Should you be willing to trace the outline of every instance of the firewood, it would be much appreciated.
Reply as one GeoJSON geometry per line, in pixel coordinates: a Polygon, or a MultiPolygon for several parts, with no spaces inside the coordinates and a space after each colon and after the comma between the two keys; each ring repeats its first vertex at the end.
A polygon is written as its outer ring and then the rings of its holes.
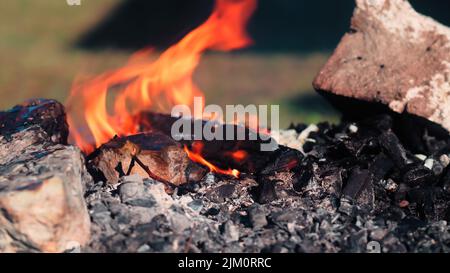
{"type": "Polygon", "coordinates": [[[116,137],[109,142],[103,145],[88,157],[88,168],[95,179],[113,184],[118,182],[119,178],[126,175],[137,174],[143,177],[149,177],[164,183],[176,186],[194,181],[198,182],[206,173],[206,169],[190,161],[181,144],[176,142],[164,134],[157,132],[152,132],[124,137],[116,137]]]}
{"type": "Polygon", "coordinates": [[[64,106],[58,102],[53,100],[39,99],[31,100],[23,104],[15,106],[15,107],[5,112],[0,112],[0,135],[7,136],[21,131],[36,124],[44,130],[51,141],[55,143],[66,144],[69,132],[64,106]]]}
{"type": "MultiPolygon", "coordinates": [[[[222,126],[223,140],[210,140],[212,141],[200,140],[204,147],[202,151],[202,156],[210,162],[222,168],[228,168],[237,169],[243,172],[250,173],[256,173],[262,171],[269,162],[275,151],[261,151],[261,144],[269,142],[258,137],[256,140],[250,140],[249,135],[255,133],[253,130],[239,125],[226,124],[222,126]],[[238,161],[233,158],[232,154],[239,151],[244,152],[247,156],[238,161]],[[233,130],[235,134],[235,140],[226,140],[225,133],[228,130],[233,130]],[[242,129],[246,138],[245,140],[237,140],[237,132],[242,129]]],[[[140,130],[144,132],[153,131],[157,131],[171,138],[171,130],[172,126],[179,118],[169,116],[171,115],[150,112],[143,112],[136,116],[140,126],[140,130]]],[[[194,133],[194,122],[202,122],[202,125],[206,125],[207,121],[192,120],[191,125],[191,132],[194,133]]],[[[191,146],[193,142],[194,137],[192,134],[191,140],[180,141],[181,144],[191,146]]]]}

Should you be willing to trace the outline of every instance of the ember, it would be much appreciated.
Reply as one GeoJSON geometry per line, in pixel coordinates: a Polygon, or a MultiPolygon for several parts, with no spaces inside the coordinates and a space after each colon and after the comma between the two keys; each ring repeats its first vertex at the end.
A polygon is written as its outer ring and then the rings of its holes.
{"type": "Polygon", "coordinates": [[[213,172],[220,174],[229,175],[234,177],[239,178],[240,173],[237,169],[232,169],[224,170],[217,167],[211,163],[209,162],[201,156],[203,148],[203,144],[200,142],[194,142],[192,145],[193,150],[191,152],[185,144],[184,149],[190,159],[195,162],[203,165],[208,167],[212,173],[213,172]]]}

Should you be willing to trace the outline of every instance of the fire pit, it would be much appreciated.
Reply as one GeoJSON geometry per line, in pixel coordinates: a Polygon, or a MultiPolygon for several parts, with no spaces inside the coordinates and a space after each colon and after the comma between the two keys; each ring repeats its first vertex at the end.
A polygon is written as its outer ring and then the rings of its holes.
{"type": "Polygon", "coordinates": [[[156,60],[149,60],[149,50],[140,51],[122,68],[74,83],[71,95],[65,106],[53,100],[32,100],[0,114],[0,252],[164,252],[187,253],[221,252],[448,252],[450,247],[450,140],[446,116],[449,87],[448,60],[450,29],[414,12],[407,1],[393,0],[376,1],[358,0],[351,29],[314,82],[314,87],[341,110],[345,116],[339,124],[293,124],[288,129],[280,130],[274,126],[262,127],[257,116],[245,115],[225,121],[213,111],[205,112],[204,96],[193,80],[193,73],[206,50],[229,51],[247,46],[252,41],[246,36],[245,27],[257,4],[256,0],[218,0],[209,19],[159,56],[156,60]],[[397,55],[407,48],[422,49],[434,57],[409,56],[406,64],[390,58],[383,48],[394,38],[397,55]],[[184,105],[188,115],[164,114],[175,105],[184,105]],[[217,138],[207,139],[199,137],[199,132],[211,131],[217,138]],[[175,135],[173,128],[182,122],[183,136],[175,135]],[[410,62],[421,64],[419,71],[405,68],[410,62]],[[201,111],[195,111],[195,97],[202,99],[201,111]],[[432,94],[423,109],[418,100],[432,94]],[[112,93],[116,93],[111,107],[107,106],[112,93]],[[262,149],[271,143],[277,143],[272,149],[262,149]],[[424,23],[418,26],[412,23],[420,20],[424,23]]]}

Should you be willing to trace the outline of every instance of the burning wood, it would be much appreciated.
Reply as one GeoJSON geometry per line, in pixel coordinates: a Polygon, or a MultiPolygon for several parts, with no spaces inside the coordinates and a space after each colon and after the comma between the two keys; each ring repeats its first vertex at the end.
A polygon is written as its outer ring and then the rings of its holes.
{"type": "MultiPolygon", "coordinates": [[[[166,115],[147,112],[141,114],[137,117],[141,125],[140,130],[146,133],[124,137],[116,137],[92,153],[88,158],[90,169],[96,179],[116,183],[121,176],[132,174],[138,174],[144,177],[148,176],[177,186],[188,183],[200,181],[205,173],[206,168],[215,173],[238,178],[241,172],[256,173],[262,170],[270,159],[273,152],[264,152],[260,151],[261,140],[241,140],[185,141],[176,142],[170,137],[172,124],[179,119],[166,115]],[[139,167],[134,164],[140,162],[139,167]]],[[[225,127],[232,126],[236,135],[239,130],[243,130],[248,139],[251,129],[235,125],[221,125],[225,127]]],[[[195,122],[207,123],[200,120],[192,120],[191,124],[193,128],[195,122]]],[[[290,167],[286,166],[280,167],[281,163],[277,163],[277,168],[281,169],[290,167]]]]}
{"type": "Polygon", "coordinates": [[[150,177],[159,181],[176,186],[191,182],[197,182],[202,179],[207,170],[200,166],[191,162],[184,150],[183,146],[162,133],[152,132],[153,133],[140,134],[121,138],[117,137],[102,146],[88,157],[88,164],[90,171],[96,179],[102,181],[110,183],[117,183],[120,177],[132,174],[137,174],[143,177],[150,177]]]}

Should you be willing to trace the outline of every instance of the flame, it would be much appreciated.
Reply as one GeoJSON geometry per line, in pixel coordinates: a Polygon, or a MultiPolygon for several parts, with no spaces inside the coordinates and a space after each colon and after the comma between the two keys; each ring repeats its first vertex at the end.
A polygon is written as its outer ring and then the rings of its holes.
{"type": "Polygon", "coordinates": [[[200,164],[205,166],[209,168],[211,172],[232,176],[239,179],[240,173],[238,170],[229,168],[228,170],[225,170],[218,167],[214,165],[208,161],[201,155],[204,145],[202,142],[197,141],[192,143],[192,151],[190,151],[186,145],[184,145],[184,149],[188,156],[192,161],[200,164]]]}
{"type": "Polygon", "coordinates": [[[208,50],[228,51],[245,47],[251,43],[251,39],[246,34],[245,27],[250,17],[256,8],[257,0],[216,0],[215,8],[207,21],[188,34],[179,42],[166,50],[155,60],[151,60],[152,49],[142,50],[131,57],[127,65],[114,71],[107,72],[93,78],[76,81],[73,85],[70,96],[67,102],[68,120],[71,130],[71,138],[84,152],[89,153],[116,135],[125,136],[138,133],[138,122],[133,117],[139,112],[151,110],[156,111],[169,112],[172,106],[180,104],[192,106],[194,96],[204,97],[203,93],[195,84],[193,80],[193,74],[198,65],[204,52],[208,50]],[[108,112],[107,99],[112,91],[118,92],[110,113],[108,112]]]}

